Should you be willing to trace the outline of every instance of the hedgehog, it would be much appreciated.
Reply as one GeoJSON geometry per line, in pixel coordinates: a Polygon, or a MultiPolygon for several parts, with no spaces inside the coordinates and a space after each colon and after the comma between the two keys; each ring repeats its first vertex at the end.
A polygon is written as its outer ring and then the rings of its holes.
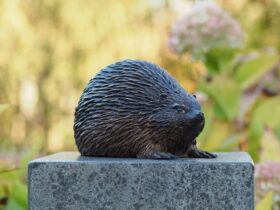
{"type": "Polygon", "coordinates": [[[200,134],[204,127],[205,119],[200,105],[195,96],[184,90],[180,85],[166,70],[155,64],[146,61],[138,60],[128,59],[111,64],[104,68],[94,77],[90,79],[82,94],[75,110],[74,129],[75,142],[80,153],[84,156],[113,157],[124,157],[122,158],[134,157],[146,159],[174,159],[180,157],[205,158],[215,158],[216,155],[205,151],[199,150],[196,145],[196,137],[200,134]]]}

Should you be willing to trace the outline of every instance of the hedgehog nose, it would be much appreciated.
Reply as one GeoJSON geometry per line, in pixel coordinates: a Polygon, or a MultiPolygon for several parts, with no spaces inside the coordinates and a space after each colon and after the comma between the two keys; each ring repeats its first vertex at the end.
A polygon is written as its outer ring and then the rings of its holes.
{"type": "Polygon", "coordinates": [[[200,121],[204,119],[204,114],[200,111],[196,113],[195,113],[193,117],[193,121],[200,121]]]}
{"type": "Polygon", "coordinates": [[[196,118],[201,119],[205,118],[204,117],[204,113],[200,111],[200,113],[199,111],[196,115],[196,118]]]}

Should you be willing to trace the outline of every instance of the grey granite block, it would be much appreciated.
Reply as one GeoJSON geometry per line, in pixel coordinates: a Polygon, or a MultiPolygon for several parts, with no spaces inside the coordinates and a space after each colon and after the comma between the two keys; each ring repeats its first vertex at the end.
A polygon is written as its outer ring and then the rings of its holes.
{"type": "Polygon", "coordinates": [[[165,210],[178,210],[183,209],[198,210],[224,210],[228,209],[245,210],[250,210],[254,208],[253,176],[254,170],[253,162],[248,154],[243,152],[217,153],[218,159],[191,159],[185,158],[174,160],[155,160],[108,158],[82,157],[76,152],[62,152],[31,161],[29,165],[29,209],[34,210],[61,210],[65,209],[70,210],[97,209],[104,210],[108,209],[125,210],[140,209],[165,210]]]}

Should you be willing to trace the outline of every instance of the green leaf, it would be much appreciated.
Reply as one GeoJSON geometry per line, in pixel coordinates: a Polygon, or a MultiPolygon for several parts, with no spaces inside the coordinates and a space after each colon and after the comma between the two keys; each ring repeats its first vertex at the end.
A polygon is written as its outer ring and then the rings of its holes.
{"type": "Polygon", "coordinates": [[[241,95],[241,91],[238,85],[232,79],[225,77],[219,76],[217,76],[213,78],[212,82],[208,83],[204,81],[199,84],[199,89],[207,94],[215,104],[216,114],[224,119],[229,120],[233,120],[237,115],[239,110],[241,95]]]}
{"type": "Polygon", "coordinates": [[[272,209],[273,199],[273,194],[274,193],[270,192],[268,193],[267,193],[265,197],[258,203],[255,209],[256,210],[267,210],[272,209]]]}
{"type": "Polygon", "coordinates": [[[260,54],[255,57],[255,58],[245,61],[237,67],[235,77],[236,81],[241,85],[242,89],[246,89],[248,88],[261,79],[264,74],[271,69],[278,59],[278,55],[275,53],[263,53],[265,54],[260,54]]]}
{"type": "Polygon", "coordinates": [[[214,74],[219,73],[223,71],[227,70],[227,67],[232,60],[237,51],[237,49],[225,47],[224,48],[220,47],[221,48],[214,48],[209,51],[205,56],[205,64],[208,69],[210,74],[214,74]]]}
{"type": "Polygon", "coordinates": [[[276,161],[276,162],[280,161],[280,143],[277,138],[276,134],[271,130],[269,129],[265,129],[267,130],[264,130],[261,140],[261,146],[262,150],[261,151],[260,160],[261,162],[270,161],[276,161]]]}
{"type": "Polygon", "coordinates": [[[14,183],[13,189],[11,189],[12,191],[11,195],[18,204],[22,207],[24,208],[22,209],[27,209],[27,186],[19,181],[18,181],[14,183]]]}
{"type": "Polygon", "coordinates": [[[0,104],[0,113],[1,113],[6,110],[9,106],[8,104],[0,104]]]}
{"type": "Polygon", "coordinates": [[[253,118],[253,120],[256,120],[269,127],[273,129],[279,129],[280,127],[280,96],[278,96],[276,97],[270,98],[263,101],[258,105],[254,111],[253,118]]]}
{"type": "Polygon", "coordinates": [[[9,200],[7,206],[3,209],[6,210],[25,210],[28,209],[22,206],[13,198],[9,198],[9,200]]]}
{"type": "Polygon", "coordinates": [[[254,161],[258,161],[260,157],[260,154],[261,142],[260,142],[263,130],[263,127],[261,123],[257,120],[252,120],[252,121],[249,128],[248,137],[249,141],[248,146],[249,146],[248,151],[252,157],[254,161]]]}
{"type": "Polygon", "coordinates": [[[253,114],[249,129],[249,133],[248,137],[249,141],[249,152],[254,160],[257,161],[260,159],[259,154],[261,146],[261,142],[260,141],[263,134],[264,126],[267,126],[271,128],[271,129],[278,130],[280,126],[280,105],[279,107],[280,101],[280,96],[268,99],[259,103],[253,112],[253,114]]]}
{"type": "Polygon", "coordinates": [[[1,181],[4,180],[9,182],[13,182],[15,180],[20,180],[22,177],[22,173],[23,173],[22,171],[26,172],[26,170],[20,169],[16,169],[6,172],[4,172],[0,173],[0,179],[1,181]]]}

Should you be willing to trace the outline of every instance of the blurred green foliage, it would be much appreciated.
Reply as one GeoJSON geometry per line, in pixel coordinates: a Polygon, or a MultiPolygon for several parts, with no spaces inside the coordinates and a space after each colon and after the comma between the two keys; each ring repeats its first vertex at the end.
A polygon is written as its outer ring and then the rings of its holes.
{"type": "MultiPolygon", "coordinates": [[[[269,126],[275,133],[279,129],[280,117],[280,110],[278,104],[280,104],[280,98],[277,91],[273,97],[264,96],[265,81],[270,79],[272,75],[277,69],[276,65],[279,59],[277,53],[273,51],[262,51],[243,55],[239,54],[239,58],[230,60],[222,65],[216,65],[216,71],[211,71],[211,67],[209,67],[209,74],[206,79],[201,81],[198,89],[207,94],[208,98],[205,109],[213,110],[213,116],[208,123],[214,127],[223,121],[224,125],[228,129],[224,129],[224,135],[220,136],[219,132],[214,129],[208,129],[204,134],[202,138],[202,147],[209,148],[216,150],[224,150],[223,143],[226,143],[225,139],[230,139],[230,143],[235,138],[235,143],[228,150],[236,149],[245,137],[246,149],[252,156],[255,161],[259,161],[261,154],[261,141],[265,127],[269,126]],[[270,112],[273,106],[274,111],[270,112]],[[237,133],[240,133],[237,139],[237,133]],[[214,136],[219,139],[213,139],[214,136]],[[204,140],[207,143],[203,144],[204,140]]],[[[215,56],[211,53],[210,58],[216,57],[214,63],[222,63],[218,60],[225,58],[222,54],[220,57],[218,52],[224,52],[224,50],[215,50],[215,56]]],[[[211,59],[207,59],[206,67],[212,66],[211,59]]]]}
{"type": "Polygon", "coordinates": [[[1,113],[8,108],[8,105],[6,104],[1,104],[0,107],[0,113],[1,113]]]}
{"type": "Polygon", "coordinates": [[[27,209],[26,166],[29,160],[38,156],[61,150],[76,150],[73,137],[73,113],[81,92],[89,79],[100,69],[108,64],[124,58],[135,58],[148,60],[158,63],[170,71],[184,87],[192,92],[200,90],[205,94],[206,99],[202,102],[206,117],[206,126],[199,138],[200,146],[206,150],[225,151],[240,150],[249,151],[256,161],[263,161],[269,159],[280,160],[280,154],[280,107],[279,88],[280,12],[280,0],[256,1],[225,1],[221,0],[217,2],[239,20],[246,33],[246,49],[241,51],[222,49],[215,49],[209,52],[205,61],[206,70],[201,63],[191,61],[183,56],[180,60],[169,51],[166,44],[171,23],[182,9],[191,2],[165,0],[159,1],[140,0],[106,1],[64,1],[54,0],[42,1],[28,0],[24,1],[14,0],[1,0],[0,5],[0,45],[0,104],[11,104],[0,107],[0,209],[27,209]],[[273,51],[266,47],[274,47],[273,51]]]}
{"type": "Polygon", "coordinates": [[[273,197],[273,193],[271,192],[269,192],[260,202],[256,207],[255,209],[258,210],[268,210],[272,208],[273,197]]]}

